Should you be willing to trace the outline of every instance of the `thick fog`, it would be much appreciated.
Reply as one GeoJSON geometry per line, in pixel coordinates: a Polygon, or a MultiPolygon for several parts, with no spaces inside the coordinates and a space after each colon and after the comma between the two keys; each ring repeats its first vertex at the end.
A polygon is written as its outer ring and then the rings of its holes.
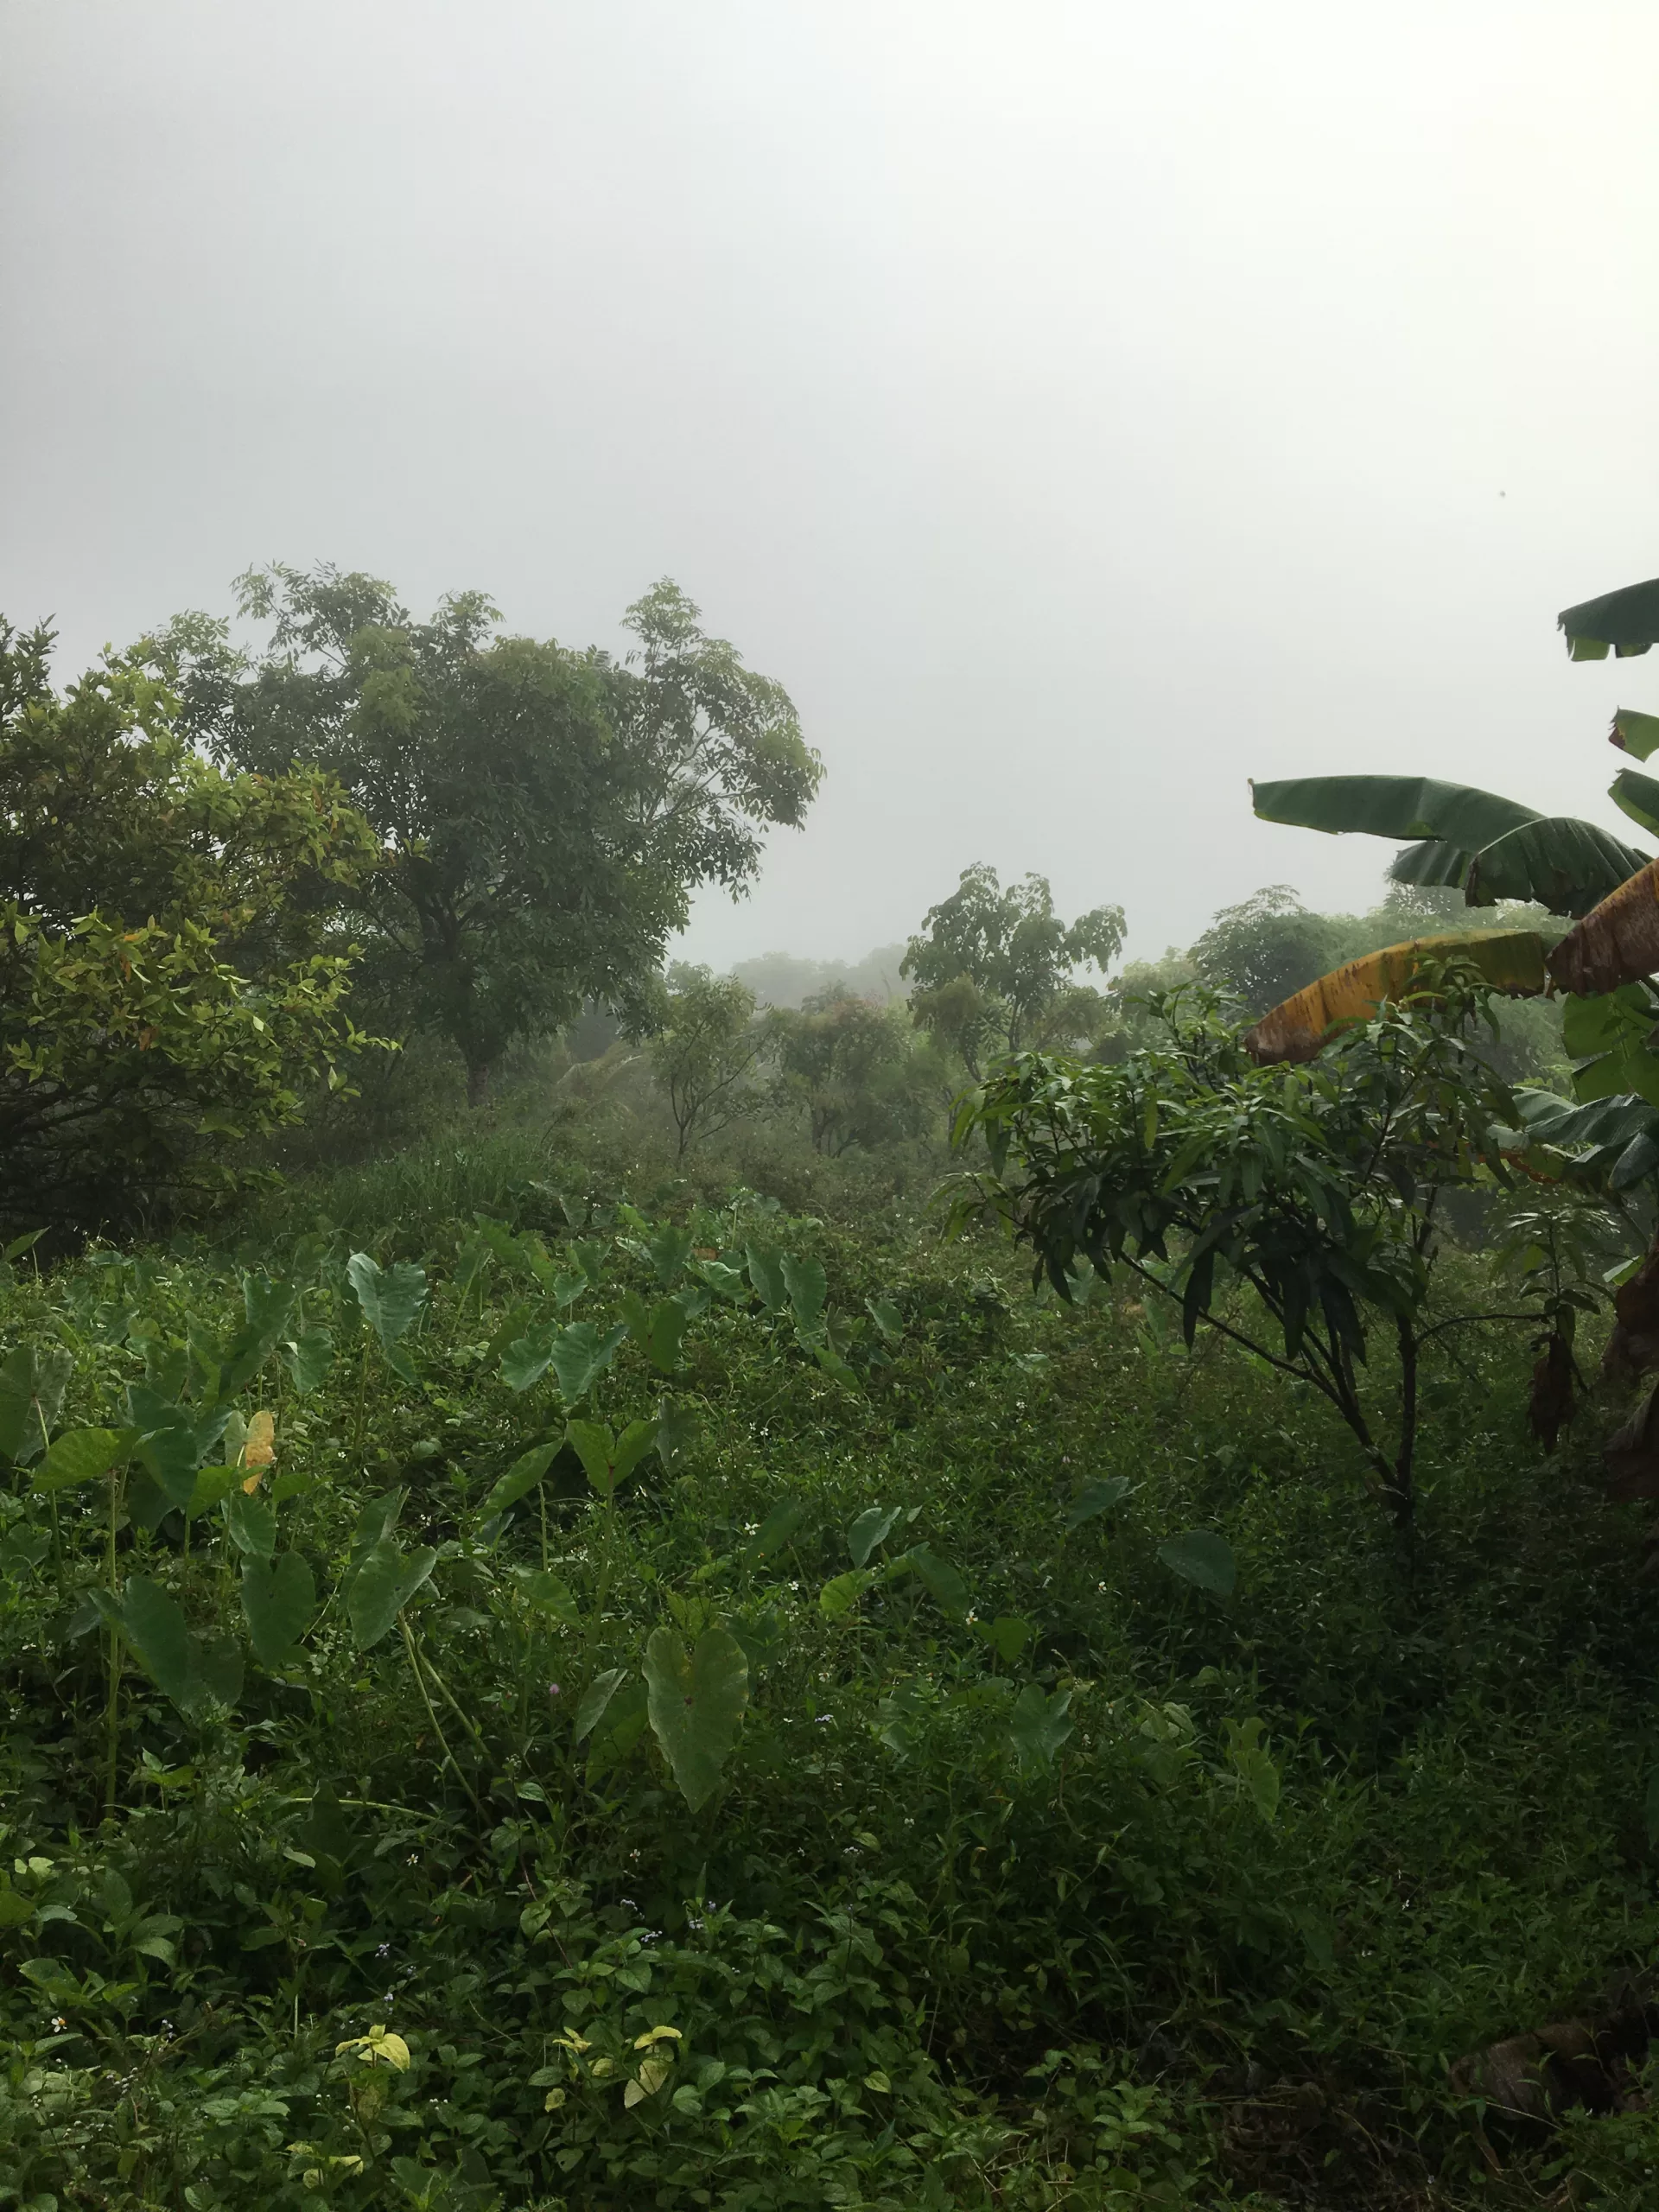
{"type": "Polygon", "coordinates": [[[1065,909],[1121,901],[1138,954],[1190,938],[1217,905],[1284,880],[1319,904],[1370,903],[1386,849],[1255,823],[1247,776],[1390,767],[1452,776],[1611,822],[1605,724],[1616,702],[1659,709],[1659,660],[1569,667],[1553,622],[1563,604],[1658,571],[1659,173],[1651,123],[1659,16],[1650,5],[1452,0],[1372,10],[1316,4],[976,4],[976,0],[0,0],[3,462],[0,610],[60,625],[60,674],[184,606],[228,611],[230,579],[252,562],[326,558],[390,576],[420,612],[449,588],[484,587],[518,629],[614,645],[624,606],[665,573],[796,700],[829,774],[805,832],[779,834],[753,896],[700,902],[688,949],[721,965],[772,948],[849,957],[903,936],[970,861],[1046,872],[1065,909]]]}

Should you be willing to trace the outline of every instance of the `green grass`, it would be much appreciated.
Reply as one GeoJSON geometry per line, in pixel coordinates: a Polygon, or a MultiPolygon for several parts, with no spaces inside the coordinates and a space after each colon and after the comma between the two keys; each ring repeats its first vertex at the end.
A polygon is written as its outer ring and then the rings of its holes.
{"type": "Polygon", "coordinates": [[[220,1508],[144,1529],[119,1509],[111,1577],[106,1484],[39,1495],[26,1466],[0,1488],[0,1663],[5,1692],[0,2206],[681,2208],[1505,2206],[1586,2204],[1659,2202],[1659,2137],[1643,2112],[1574,2122],[1547,2143],[1484,2145],[1447,2075],[1459,2056],[1554,2018],[1659,1955],[1647,1792],[1658,1634],[1630,1516],[1601,1503],[1586,1464],[1545,1462],[1523,1439],[1522,1352],[1497,1331],[1432,1382],[1419,1564],[1408,1577],[1336,1423],[1217,1339],[1189,1358],[1125,1301],[1037,1302],[1005,1249],[936,1239],[874,1168],[743,1167],[785,1202],[724,1208],[717,1167],[678,1176],[617,1130],[580,1150],[512,1128],[309,1182],[209,1247],[137,1258],[99,1252],[0,1296],[0,1344],[64,1345],[74,1358],[60,1427],[122,1427],[135,1381],[203,1408],[251,1265],[298,1286],[303,1325],[333,1332],[334,1365],[307,1395],[276,1354],[235,1402],[276,1413],[277,1548],[304,1560],[318,1607],[292,1660],[245,1667],[236,1704],[184,1713],[98,1613],[93,1590],[154,1581],[200,1637],[245,1640],[241,1553],[220,1508]],[[553,1313],[533,1276],[475,1262],[474,1211],[537,1233],[568,1271],[575,1213],[599,1280],[562,1317],[598,1323],[666,1294],[627,1219],[583,1218],[595,1186],[620,1187],[739,1268],[752,1241],[823,1265],[834,1323],[823,1355],[742,1284],[691,1320],[671,1376],[630,1336],[582,1414],[656,1421],[665,1395],[699,1425],[694,1445],[645,1460],[608,1510],[568,1449],[499,1525],[480,1510],[499,1477],[567,1419],[552,1375],[512,1390],[500,1354],[553,1313]],[[748,1706],[712,1796],[694,1811],[674,1781],[642,1675],[649,1639],[666,1627],[687,1650],[722,1628],[742,1646],[748,1706]],[[396,1542],[437,1560],[390,1631],[363,1649],[348,1575],[365,1503],[404,1489],[396,1542]],[[424,1268],[428,1301],[390,1360],[361,1319],[342,1263],[354,1249],[424,1268]],[[1225,1602],[1173,1574],[1159,1548],[1195,1529],[1225,1537],[1238,1577],[1225,1602]],[[871,1507],[897,1511],[867,1584],[820,1595],[856,1568],[847,1531],[871,1507]],[[1085,1484],[1125,1480],[1118,1506],[1067,1527],[1085,1484]],[[380,2024],[404,2041],[407,2068],[346,2048],[380,2024]],[[610,1669],[623,1679],[580,1743],[583,1694],[610,1669]],[[758,1534],[791,1501],[800,1511],[775,1546],[758,1534]]]}

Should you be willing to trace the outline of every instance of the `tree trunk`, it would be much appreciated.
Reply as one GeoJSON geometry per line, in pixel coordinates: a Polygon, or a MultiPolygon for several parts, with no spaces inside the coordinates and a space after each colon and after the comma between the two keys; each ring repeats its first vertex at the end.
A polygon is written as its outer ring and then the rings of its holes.
{"type": "Polygon", "coordinates": [[[469,1109],[480,1109],[488,1103],[492,1064],[487,1061],[468,1061],[467,1065],[467,1102],[469,1109]]]}

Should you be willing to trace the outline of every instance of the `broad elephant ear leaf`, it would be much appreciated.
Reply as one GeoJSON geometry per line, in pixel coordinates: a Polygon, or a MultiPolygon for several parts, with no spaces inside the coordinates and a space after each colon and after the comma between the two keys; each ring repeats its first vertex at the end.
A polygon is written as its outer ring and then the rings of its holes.
{"type": "Polygon", "coordinates": [[[1659,861],[1653,861],[1634,874],[1580,919],[1549,955],[1548,964],[1552,978],[1560,988],[1580,996],[1608,993],[1659,970],[1659,861]]]}
{"type": "Polygon", "coordinates": [[[1512,996],[1540,996],[1548,983],[1542,940],[1533,931],[1489,931],[1424,937],[1387,947],[1333,970],[1272,1009],[1243,1038],[1244,1047],[1259,1064],[1307,1060],[1315,1057],[1335,1025],[1370,1017],[1379,1004],[1408,988],[1428,957],[1458,954],[1473,963],[1490,987],[1512,996]]]}
{"type": "Polygon", "coordinates": [[[1659,638],[1659,578],[1611,591],[1561,611],[1557,621],[1565,634],[1570,656],[1575,660],[1604,658],[1610,647],[1619,658],[1643,654],[1659,638]]]}

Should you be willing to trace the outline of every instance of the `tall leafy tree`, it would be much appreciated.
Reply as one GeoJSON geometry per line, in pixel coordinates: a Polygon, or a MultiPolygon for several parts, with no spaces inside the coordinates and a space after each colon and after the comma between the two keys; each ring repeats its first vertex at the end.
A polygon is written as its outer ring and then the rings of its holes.
{"type": "Polygon", "coordinates": [[[692,890],[712,882],[740,893],[755,873],[770,826],[800,823],[822,774],[783,686],[746,668],[735,647],[702,631],[698,608],[671,582],[658,584],[624,618],[637,645],[624,658],[502,633],[496,608],[479,593],[450,594],[426,622],[415,620],[386,582],[362,575],[276,566],[240,580],[239,610],[268,630],[262,650],[233,652],[226,625],[186,616],[149,643],[151,656],[178,681],[196,731],[216,757],[264,773],[308,762],[337,777],[386,842],[388,860],[345,904],[344,920],[364,941],[365,981],[392,1022],[440,1030],[464,1058],[472,1101],[486,1097],[492,1071],[513,1039],[563,1026],[590,999],[628,1008],[660,969],[666,940],[686,921],[692,890]]]}
{"type": "Polygon", "coordinates": [[[804,1103],[814,1149],[836,1156],[856,1146],[866,1148],[918,1134],[925,1128],[942,1086],[931,1049],[918,1038],[899,1007],[879,1007],[847,988],[832,988],[808,999],[799,1010],[779,1009],[771,1018],[773,1050],[785,1094],[804,1103]]]}
{"type": "Polygon", "coordinates": [[[191,1195],[234,1180],[233,1147],[298,1116],[302,1089],[318,1079],[340,1082],[342,1064],[361,1041],[344,1008],[349,960],[324,944],[328,909],[372,874],[378,849],[367,824],[327,776],[309,767],[283,776],[226,775],[200,757],[180,730],[178,702],[166,684],[129,660],[110,659],[60,695],[49,678],[50,631],[19,633],[0,621],[0,1221],[111,1230],[156,1218],[191,1195]]]}
{"type": "Polygon", "coordinates": [[[995,868],[982,863],[963,870],[957,891],[925,914],[922,931],[910,939],[901,969],[917,986],[912,1002],[915,1019],[955,1048],[976,1077],[985,1053],[1003,1046],[1015,1052],[1029,1043],[1043,1016],[1065,990],[1077,968],[1089,963],[1104,970],[1123,944],[1124,917],[1121,907],[1103,905],[1066,925],[1055,912],[1049,881],[1034,873],[1002,888],[995,868]]]}
{"type": "Polygon", "coordinates": [[[647,1052],[676,1129],[680,1158],[699,1141],[716,1134],[765,1102],[753,1078],[769,1042],[767,1027],[757,1022],[754,994],[735,976],[717,977],[705,966],[676,965],[640,1014],[652,1029],[647,1052]]]}

